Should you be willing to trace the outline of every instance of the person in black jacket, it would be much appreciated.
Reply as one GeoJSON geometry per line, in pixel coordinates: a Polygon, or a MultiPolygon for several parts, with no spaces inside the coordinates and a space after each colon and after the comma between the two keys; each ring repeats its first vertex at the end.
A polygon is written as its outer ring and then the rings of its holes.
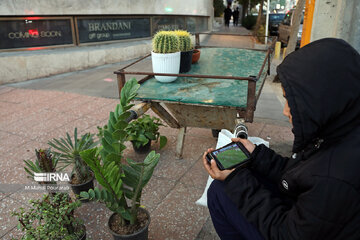
{"type": "Polygon", "coordinates": [[[239,14],[239,7],[238,7],[233,11],[232,15],[233,13],[233,24],[234,26],[238,26],[239,14]]]}
{"type": "Polygon", "coordinates": [[[230,7],[230,3],[224,11],[224,15],[225,27],[229,27],[230,21],[232,15],[232,11],[230,7]]]}
{"type": "Polygon", "coordinates": [[[208,191],[208,207],[216,230],[221,239],[313,240],[345,240],[360,239],[360,54],[342,39],[326,38],[311,43],[288,55],[278,67],[277,72],[287,101],[283,113],[288,117],[293,127],[294,141],[292,150],[294,154],[289,158],[283,157],[263,145],[256,146],[247,140],[237,139],[232,140],[242,142],[251,154],[252,159],[249,167],[220,171],[213,160],[210,165],[203,157],[204,166],[214,180],[208,191]]]}

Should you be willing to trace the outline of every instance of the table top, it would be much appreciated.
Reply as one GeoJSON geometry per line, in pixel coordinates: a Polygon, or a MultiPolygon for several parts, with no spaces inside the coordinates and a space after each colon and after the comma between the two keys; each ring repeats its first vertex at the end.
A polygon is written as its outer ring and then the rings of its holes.
{"type": "MultiPolygon", "coordinates": [[[[158,82],[154,77],[141,84],[136,100],[151,100],[173,102],[178,102],[192,104],[198,104],[235,107],[245,108],[247,100],[247,91],[248,81],[244,80],[222,79],[196,78],[192,77],[178,77],[176,81],[168,83],[158,82]]],[[[266,52],[262,51],[254,50],[231,48],[201,48],[200,60],[196,63],[192,65],[192,69],[186,74],[209,75],[242,77],[257,76],[265,59],[266,52]]],[[[260,79],[256,82],[256,95],[258,95],[262,84],[266,76],[266,68],[265,68],[260,79]]]]}

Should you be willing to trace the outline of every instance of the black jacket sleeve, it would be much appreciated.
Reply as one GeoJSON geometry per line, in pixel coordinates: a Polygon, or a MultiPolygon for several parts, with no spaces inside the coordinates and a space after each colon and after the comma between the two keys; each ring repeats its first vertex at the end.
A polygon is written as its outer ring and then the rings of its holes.
{"type": "MultiPolygon", "coordinates": [[[[242,215],[259,230],[266,240],[293,240],[304,239],[308,240],[329,239],[338,239],[336,237],[346,224],[349,224],[359,212],[357,199],[359,199],[359,193],[349,185],[341,181],[334,179],[324,178],[316,176],[311,176],[316,184],[307,188],[299,195],[297,200],[291,205],[287,204],[284,199],[273,193],[262,185],[252,173],[249,169],[244,168],[239,170],[235,176],[225,181],[225,191],[230,198],[236,205],[242,215]],[[352,216],[344,215],[342,206],[357,209],[352,216]]],[[[354,239],[354,236],[349,234],[347,238],[341,239],[354,239]]]]}
{"type": "Polygon", "coordinates": [[[282,173],[289,160],[289,158],[283,157],[267,147],[262,144],[257,146],[256,147],[251,155],[252,159],[251,168],[266,178],[274,182],[278,182],[278,180],[280,180],[282,173]]]}

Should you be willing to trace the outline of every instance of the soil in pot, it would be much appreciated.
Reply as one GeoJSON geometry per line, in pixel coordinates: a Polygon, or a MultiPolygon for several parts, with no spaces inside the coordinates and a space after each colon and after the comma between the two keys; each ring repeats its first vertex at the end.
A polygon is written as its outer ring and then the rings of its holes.
{"type": "Polygon", "coordinates": [[[192,60],[193,50],[185,52],[181,52],[180,67],[180,73],[182,73],[187,72],[191,70],[191,66],[192,60]]]}
{"type": "Polygon", "coordinates": [[[200,50],[196,49],[193,50],[192,60],[192,64],[196,63],[199,59],[200,57],[200,50]]]}
{"type": "Polygon", "coordinates": [[[147,144],[143,146],[140,146],[138,149],[135,145],[134,142],[132,142],[133,148],[136,153],[143,154],[148,153],[150,150],[151,144],[151,140],[149,140],[147,144]]]}
{"type": "Polygon", "coordinates": [[[120,222],[120,218],[118,214],[115,213],[111,215],[108,222],[110,230],[110,231],[113,235],[114,239],[148,239],[148,227],[150,223],[150,216],[147,210],[143,209],[144,208],[139,208],[139,210],[137,214],[137,218],[138,220],[136,224],[132,225],[121,226],[120,222]]]}
{"type": "MultiPolygon", "coordinates": [[[[92,172],[91,176],[86,182],[82,183],[77,179],[75,175],[72,175],[71,178],[70,184],[73,191],[77,196],[80,195],[80,192],[85,191],[87,192],[90,189],[94,189],[94,181],[93,183],[94,178],[94,174],[92,172]]],[[[87,202],[90,200],[81,200],[81,202],[87,202]]]]}

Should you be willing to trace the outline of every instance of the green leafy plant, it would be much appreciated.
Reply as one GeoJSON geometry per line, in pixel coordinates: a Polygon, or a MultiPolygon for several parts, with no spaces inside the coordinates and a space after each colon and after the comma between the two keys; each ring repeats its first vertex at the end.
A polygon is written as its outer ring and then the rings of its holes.
{"type": "Polygon", "coordinates": [[[172,31],[158,31],[154,36],[152,41],[153,51],[153,52],[158,53],[172,53],[179,52],[179,40],[176,34],[172,31]]]}
{"type": "Polygon", "coordinates": [[[148,116],[150,115],[144,114],[143,116],[135,120],[131,121],[125,130],[126,131],[128,136],[127,140],[131,141],[134,145],[136,148],[140,148],[141,146],[145,146],[149,141],[154,140],[158,141],[160,137],[160,149],[164,147],[165,146],[167,142],[167,138],[165,136],[161,136],[159,132],[159,126],[163,125],[160,120],[159,118],[153,117],[148,116]]]}
{"type": "Polygon", "coordinates": [[[182,30],[177,30],[173,32],[178,36],[179,42],[179,48],[181,52],[185,52],[189,51],[193,49],[193,46],[191,42],[191,36],[189,32],[182,30]]]}
{"type": "Polygon", "coordinates": [[[214,17],[220,17],[223,13],[225,9],[225,8],[223,0],[215,0],[213,1],[214,13],[214,17]]]}
{"type": "Polygon", "coordinates": [[[243,26],[247,29],[251,30],[255,25],[256,23],[257,18],[256,16],[248,15],[244,18],[243,17],[242,26],[243,26]]]}
{"type": "Polygon", "coordinates": [[[27,240],[34,239],[43,240],[47,239],[58,240],[70,240],[79,239],[85,232],[85,228],[81,220],[74,217],[74,210],[78,208],[81,203],[78,201],[72,202],[68,195],[63,193],[57,193],[53,195],[44,195],[43,199],[39,200],[30,200],[31,207],[28,209],[21,208],[17,211],[12,212],[12,215],[17,217],[19,222],[18,226],[25,234],[21,239],[27,240]]]}
{"type": "Polygon", "coordinates": [[[125,163],[123,160],[123,151],[127,148],[124,144],[128,137],[126,130],[128,124],[127,120],[130,116],[130,108],[134,105],[130,103],[136,95],[137,90],[140,86],[135,79],[131,79],[124,86],[121,92],[120,104],[117,105],[115,111],[110,113],[107,128],[103,128],[103,136],[100,140],[102,145],[99,147],[83,151],[79,154],[91,168],[94,173],[97,180],[103,189],[96,188],[87,192],[81,192],[80,196],[85,199],[96,200],[105,203],[108,208],[120,217],[120,226],[137,224],[137,213],[140,206],[140,202],[142,190],[152,176],[153,171],[159,160],[160,155],[153,151],[149,153],[143,162],[139,163],[127,158],[125,163]]]}
{"type": "MultiPolygon", "coordinates": [[[[34,162],[30,160],[24,160],[24,162],[26,166],[24,168],[25,170],[28,174],[28,178],[34,179],[34,174],[37,173],[51,173],[56,171],[56,169],[58,162],[58,157],[53,158],[50,149],[38,149],[40,150],[35,149],[36,156],[36,160],[34,162]]],[[[39,182],[40,184],[44,184],[46,182],[39,182]]]]}
{"type": "Polygon", "coordinates": [[[74,130],[74,140],[72,140],[68,132],[66,134],[66,138],[52,139],[48,143],[53,149],[53,155],[59,158],[59,162],[64,164],[64,168],[70,165],[74,166],[73,167],[72,172],[73,177],[72,182],[78,184],[84,183],[91,178],[92,174],[90,169],[88,165],[84,162],[80,155],[81,151],[95,147],[98,143],[93,140],[93,134],[87,133],[78,138],[77,129],[76,127],[74,130]]]}

